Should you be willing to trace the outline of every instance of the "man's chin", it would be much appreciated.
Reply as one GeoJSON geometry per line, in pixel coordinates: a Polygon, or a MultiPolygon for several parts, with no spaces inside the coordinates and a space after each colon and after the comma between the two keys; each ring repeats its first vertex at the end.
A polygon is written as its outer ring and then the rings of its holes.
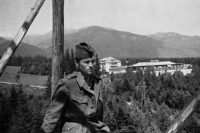
{"type": "Polygon", "coordinates": [[[86,74],[91,75],[92,75],[92,72],[89,72],[86,74]]]}
{"type": "Polygon", "coordinates": [[[87,74],[89,75],[93,74],[93,71],[88,71],[87,74]]]}

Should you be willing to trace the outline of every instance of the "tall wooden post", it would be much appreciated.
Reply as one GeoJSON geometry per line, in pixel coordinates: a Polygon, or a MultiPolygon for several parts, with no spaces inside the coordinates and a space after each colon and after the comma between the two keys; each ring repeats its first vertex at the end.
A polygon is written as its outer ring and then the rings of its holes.
{"type": "Polygon", "coordinates": [[[55,87],[59,79],[63,77],[62,63],[64,50],[64,0],[52,0],[53,12],[53,28],[52,45],[52,82],[51,98],[53,98],[52,96],[53,96],[55,89],[55,87]]]}
{"type": "Polygon", "coordinates": [[[143,81],[142,84],[141,89],[142,87],[142,98],[141,107],[145,104],[146,96],[146,89],[144,89],[148,86],[145,85],[145,81],[143,81]]]}

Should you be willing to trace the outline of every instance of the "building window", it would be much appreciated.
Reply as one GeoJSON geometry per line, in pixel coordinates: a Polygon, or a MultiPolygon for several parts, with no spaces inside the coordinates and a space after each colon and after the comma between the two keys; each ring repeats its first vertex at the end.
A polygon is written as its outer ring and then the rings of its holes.
{"type": "Polygon", "coordinates": [[[111,65],[117,65],[117,63],[116,62],[112,62],[112,63],[109,64],[111,65]]]}

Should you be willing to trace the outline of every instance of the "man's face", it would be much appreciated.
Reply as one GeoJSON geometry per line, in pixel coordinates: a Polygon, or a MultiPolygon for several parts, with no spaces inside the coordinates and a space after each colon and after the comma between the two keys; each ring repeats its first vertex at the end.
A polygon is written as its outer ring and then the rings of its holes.
{"type": "Polygon", "coordinates": [[[94,67],[96,63],[95,57],[93,57],[91,58],[83,59],[76,63],[78,66],[80,71],[88,75],[93,74],[94,70],[94,67]]]}

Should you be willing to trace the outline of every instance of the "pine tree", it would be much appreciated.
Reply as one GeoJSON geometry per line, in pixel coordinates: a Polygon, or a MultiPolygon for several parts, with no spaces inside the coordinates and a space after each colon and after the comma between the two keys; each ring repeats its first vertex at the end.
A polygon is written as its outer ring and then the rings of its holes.
{"type": "Polygon", "coordinates": [[[128,80],[125,78],[123,81],[123,87],[122,85],[123,91],[124,92],[126,92],[131,90],[131,88],[128,80]]]}
{"type": "Polygon", "coordinates": [[[26,96],[23,91],[21,86],[19,86],[18,97],[18,104],[17,108],[16,113],[13,119],[13,124],[10,130],[11,133],[27,133],[31,132],[32,129],[30,124],[31,122],[32,116],[31,112],[29,108],[29,103],[27,102],[28,100],[26,96]]]}
{"type": "Polygon", "coordinates": [[[17,102],[18,98],[18,95],[16,90],[14,86],[12,86],[11,90],[10,103],[11,108],[13,115],[16,110],[18,105],[18,100],[17,102]]]}
{"type": "Polygon", "coordinates": [[[100,68],[100,64],[97,53],[96,55],[95,59],[96,57],[96,62],[94,70],[95,75],[99,77],[101,76],[100,68]]]}
{"type": "Polygon", "coordinates": [[[0,119],[1,117],[0,122],[0,132],[3,133],[4,133],[4,129],[5,131],[4,126],[4,120],[2,118],[4,117],[3,104],[3,99],[2,101],[3,97],[2,99],[3,95],[0,99],[0,119]]]}
{"type": "Polygon", "coordinates": [[[69,49],[67,49],[65,53],[63,64],[63,70],[65,75],[66,75],[72,72],[71,67],[71,62],[69,53],[69,49]]]}
{"type": "Polygon", "coordinates": [[[115,78],[113,82],[113,87],[116,95],[121,95],[122,91],[122,83],[121,79],[115,78]]]}
{"type": "Polygon", "coordinates": [[[115,78],[115,74],[113,72],[110,74],[110,78],[111,82],[113,82],[115,78]]]}
{"type": "Polygon", "coordinates": [[[19,83],[20,81],[20,70],[19,70],[16,75],[15,78],[16,83],[19,83]]]}
{"type": "Polygon", "coordinates": [[[7,100],[6,96],[3,95],[0,99],[0,133],[7,133],[9,129],[10,124],[11,116],[10,108],[8,98],[7,100]]]}
{"type": "Polygon", "coordinates": [[[74,60],[74,53],[72,48],[71,50],[70,63],[71,68],[71,72],[75,71],[76,70],[76,66],[74,60]]]}
{"type": "Polygon", "coordinates": [[[32,132],[30,133],[38,133],[40,132],[40,128],[42,124],[44,116],[42,113],[42,104],[41,100],[43,100],[39,97],[35,96],[32,100],[32,105],[31,103],[30,109],[32,113],[32,117],[30,125],[31,127],[32,132]]]}
{"type": "Polygon", "coordinates": [[[46,99],[51,98],[51,74],[49,74],[48,77],[47,81],[46,81],[45,85],[47,88],[46,87],[44,98],[48,98],[46,99]]]}
{"type": "Polygon", "coordinates": [[[156,115],[155,116],[157,123],[157,124],[161,130],[162,132],[166,131],[167,127],[169,127],[170,121],[170,119],[171,111],[169,107],[163,103],[159,108],[159,109],[156,115]]]}

